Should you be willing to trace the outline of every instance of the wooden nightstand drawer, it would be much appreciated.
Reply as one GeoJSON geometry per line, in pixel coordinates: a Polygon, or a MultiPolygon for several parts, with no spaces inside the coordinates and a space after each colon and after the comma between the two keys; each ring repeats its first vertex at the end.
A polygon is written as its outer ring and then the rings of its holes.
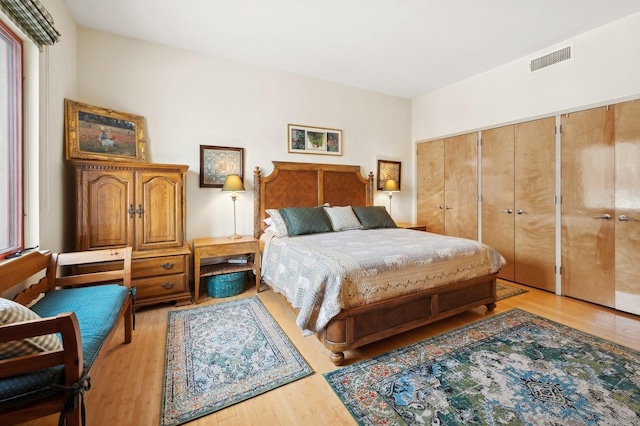
{"type": "Polygon", "coordinates": [[[155,297],[167,295],[169,296],[176,293],[187,291],[186,274],[178,274],[176,275],[169,275],[133,280],[133,284],[136,288],[137,294],[137,298],[143,299],[151,297],[155,297]]]}
{"type": "Polygon", "coordinates": [[[132,263],[132,278],[134,279],[155,276],[175,274],[180,274],[185,272],[186,268],[186,260],[187,256],[164,256],[166,257],[161,257],[141,259],[135,259],[132,263]]]}

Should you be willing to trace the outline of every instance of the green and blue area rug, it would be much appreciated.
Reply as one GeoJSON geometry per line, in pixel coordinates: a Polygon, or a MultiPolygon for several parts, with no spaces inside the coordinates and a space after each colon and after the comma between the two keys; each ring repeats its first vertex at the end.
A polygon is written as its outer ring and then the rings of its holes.
{"type": "Polygon", "coordinates": [[[312,374],[312,370],[258,298],[254,296],[191,309],[169,311],[162,410],[160,422],[161,426],[178,425],[214,412],[312,374]]]}
{"type": "Polygon", "coordinates": [[[326,379],[360,425],[456,425],[461,424],[484,425],[640,425],[640,352],[635,351],[523,311],[515,309],[479,321],[455,330],[325,374],[326,379]]]}

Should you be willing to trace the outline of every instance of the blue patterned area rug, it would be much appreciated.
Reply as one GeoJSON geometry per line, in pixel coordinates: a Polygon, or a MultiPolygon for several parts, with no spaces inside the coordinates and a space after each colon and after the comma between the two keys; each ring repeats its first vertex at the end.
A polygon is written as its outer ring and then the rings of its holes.
{"type": "Polygon", "coordinates": [[[169,311],[162,410],[160,422],[161,426],[178,425],[214,412],[312,374],[312,370],[258,298],[255,296],[191,309],[169,311]]]}
{"type": "Polygon", "coordinates": [[[640,353],[520,310],[515,309],[479,321],[464,327],[325,374],[326,379],[360,425],[413,425],[419,424],[434,425],[640,425],[640,353]]]}

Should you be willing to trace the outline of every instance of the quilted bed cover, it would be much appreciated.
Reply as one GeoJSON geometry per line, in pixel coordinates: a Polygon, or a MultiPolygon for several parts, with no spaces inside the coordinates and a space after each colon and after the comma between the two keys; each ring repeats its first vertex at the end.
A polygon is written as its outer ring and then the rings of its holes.
{"type": "Polygon", "coordinates": [[[283,294],[295,309],[299,310],[296,322],[304,334],[308,335],[322,330],[330,320],[342,310],[377,302],[497,272],[507,261],[491,247],[477,241],[399,228],[378,229],[320,233],[293,237],[276,237],[270,233],[263,234],[261,238],[264,243],[261,272],[263,280],[275,291],[283,294]]]}

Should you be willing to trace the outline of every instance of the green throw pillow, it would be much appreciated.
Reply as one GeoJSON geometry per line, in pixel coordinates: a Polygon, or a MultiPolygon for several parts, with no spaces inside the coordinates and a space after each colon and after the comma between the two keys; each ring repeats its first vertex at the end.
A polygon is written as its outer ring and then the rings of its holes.
{"type": "Polygon", "coordinates": [[[387,228],[395,228],[397,227],[395,223],[388,213],[385,207],[381,206],[355,207],[351,207],[364,229],[387,228]]]}
{"type": "Polygon", "coordinates": [[[293,236],[317,233],[329,232],[333,231],[329,217],[325,214],[323,206],[310,208],[306,207],[291,207],[279,209],[279,211],[286,224],[288,236],[293,236]]]}

